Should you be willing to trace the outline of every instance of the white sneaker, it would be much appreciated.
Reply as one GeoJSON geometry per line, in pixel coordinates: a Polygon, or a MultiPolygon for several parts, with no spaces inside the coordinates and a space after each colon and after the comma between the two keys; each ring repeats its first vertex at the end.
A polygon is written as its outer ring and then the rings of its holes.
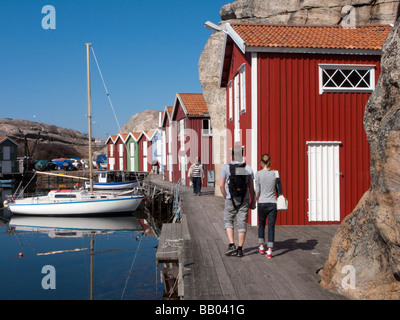
{"type": "Polygon", "coordinates": [[[268,259],[272,258],[272,251],[268,250],[266,253],[266,255],[268,259]]]}

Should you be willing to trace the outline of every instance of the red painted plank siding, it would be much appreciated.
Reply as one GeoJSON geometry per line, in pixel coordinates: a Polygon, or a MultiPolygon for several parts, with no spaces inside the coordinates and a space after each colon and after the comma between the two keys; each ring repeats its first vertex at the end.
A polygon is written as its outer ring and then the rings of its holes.
{"type": "Polygon", "coordinates": [[[309,224],[307,215],[308,207],[308,174],[307,141],[341,141],[340,152],[340,170],[343,174],[340,184],[341,195],[341,220],[350,213],[370,184],[369,171],[369,148],[363,126],[363,120],[364,108],[371,93],[327,93],[319,94],[318,69],[318,64],[324,63],[335,64],[373,64],[377,66],[375,73],[377,79],[380,72],[379,57],[338,55],[313,55],[260,53],[258,60],[259,83],[258,87],[259,97],[258,119],[259,129],[259,145],[258,156],[267,151],[271,155],[273,168],[280,171],[284,192],[289,201],[289,211],[278,215],[277,224],[309,224]]]}

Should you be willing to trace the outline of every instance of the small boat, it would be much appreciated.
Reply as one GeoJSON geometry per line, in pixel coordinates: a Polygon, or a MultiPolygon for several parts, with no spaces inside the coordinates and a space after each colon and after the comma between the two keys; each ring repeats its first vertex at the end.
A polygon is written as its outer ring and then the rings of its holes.
{"type": "MultiPolygon", "coordinates": [[[[102,190],[112,190],[131,189],[139,186],[141,181],[148,175],[148,172],[138,171],[133,171],[111,170],[105,171],[98,171],[98,181],[93,183],[93,189],[102,190]]],[[[90,183],[86,181],[85,188],[88,189],[90,188],[90,183]]]]}
{"type": "Polygon", "coordinates": [[[16,180],[12,179],[2,179],[1,181],[0,179],[0,184],[11,184],[16,180]]]}
{"type": "MultiPolygon", "coordinates": [[[[128,189],[132,189],[138,186],[140,181],[139,176],[135,172],[119,171],[109,170],[107,171],[102,171],[98,172],[98,181],[93,183],[93,189],[102,190],[113,190],[128,189]]],[[[90,188],[90,182],[85,182],[85,188],[88,189],[90,188]]]]}
{"type": "Polygon", "coordinates": [[[60,190],[51,190],[46,196],[39,196],[6,200],[3,204],[8,207],[12,214],[27,215],[62,216],[102,215],[122,213],[127,213],[135,211],[139,206],[144,198],[144,195],[133,195],[135,194],[125,195],[116,193],[94,192],[90,192],[86,190],[74,190],[62,189],[60,190]]]}

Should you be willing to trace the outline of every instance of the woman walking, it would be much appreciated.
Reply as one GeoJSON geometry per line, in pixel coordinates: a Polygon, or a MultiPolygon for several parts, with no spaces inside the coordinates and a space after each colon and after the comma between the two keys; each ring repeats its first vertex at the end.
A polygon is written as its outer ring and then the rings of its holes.
{"type": "Polygon", "coordinates": [[[274,245],[275,231],[275,225],[277,213],[277,208],[275,190],[276,189],[278,196],[283,194],[281,182],[278,171],[271,170],[271,159],[269,154],[263,154],[260,161],[262,169],[255,174],[255,185],[256,199],[258,203],[258,212],[259,226],[258,230],[259,246],[259,252],[264,255],[265,251],[264,249],[265,239],[265,228],[267,218],[268,220],[268,228],[267,257],[272,258],[272,250],[274,245]]]}

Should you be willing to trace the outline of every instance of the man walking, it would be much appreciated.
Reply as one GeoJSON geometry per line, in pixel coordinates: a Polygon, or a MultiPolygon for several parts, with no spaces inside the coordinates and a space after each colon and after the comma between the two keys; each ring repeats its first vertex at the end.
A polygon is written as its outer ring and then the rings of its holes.
{"type": "Polygon", "coordinates": [[[248,209],[255,209],[256,202],[254,188],[253,184],[254,176],[253,172],[250,166],[246,165],[243,158],[243,148],[239,145],[235,145],[232,149],[232,162],[223,166],[220,177],[220,189],[222,194],[225,199],[224,218],[224,224],[229,243],[228,249],[226,250],[225,255],[236,255],[239,257],[243,257],[243,247],[246,235],[247,225],[248,209]],[[234,221],[235,217],[237,218],[238,238],[238,246],[237,248],[234,242],[234,221]]]}

